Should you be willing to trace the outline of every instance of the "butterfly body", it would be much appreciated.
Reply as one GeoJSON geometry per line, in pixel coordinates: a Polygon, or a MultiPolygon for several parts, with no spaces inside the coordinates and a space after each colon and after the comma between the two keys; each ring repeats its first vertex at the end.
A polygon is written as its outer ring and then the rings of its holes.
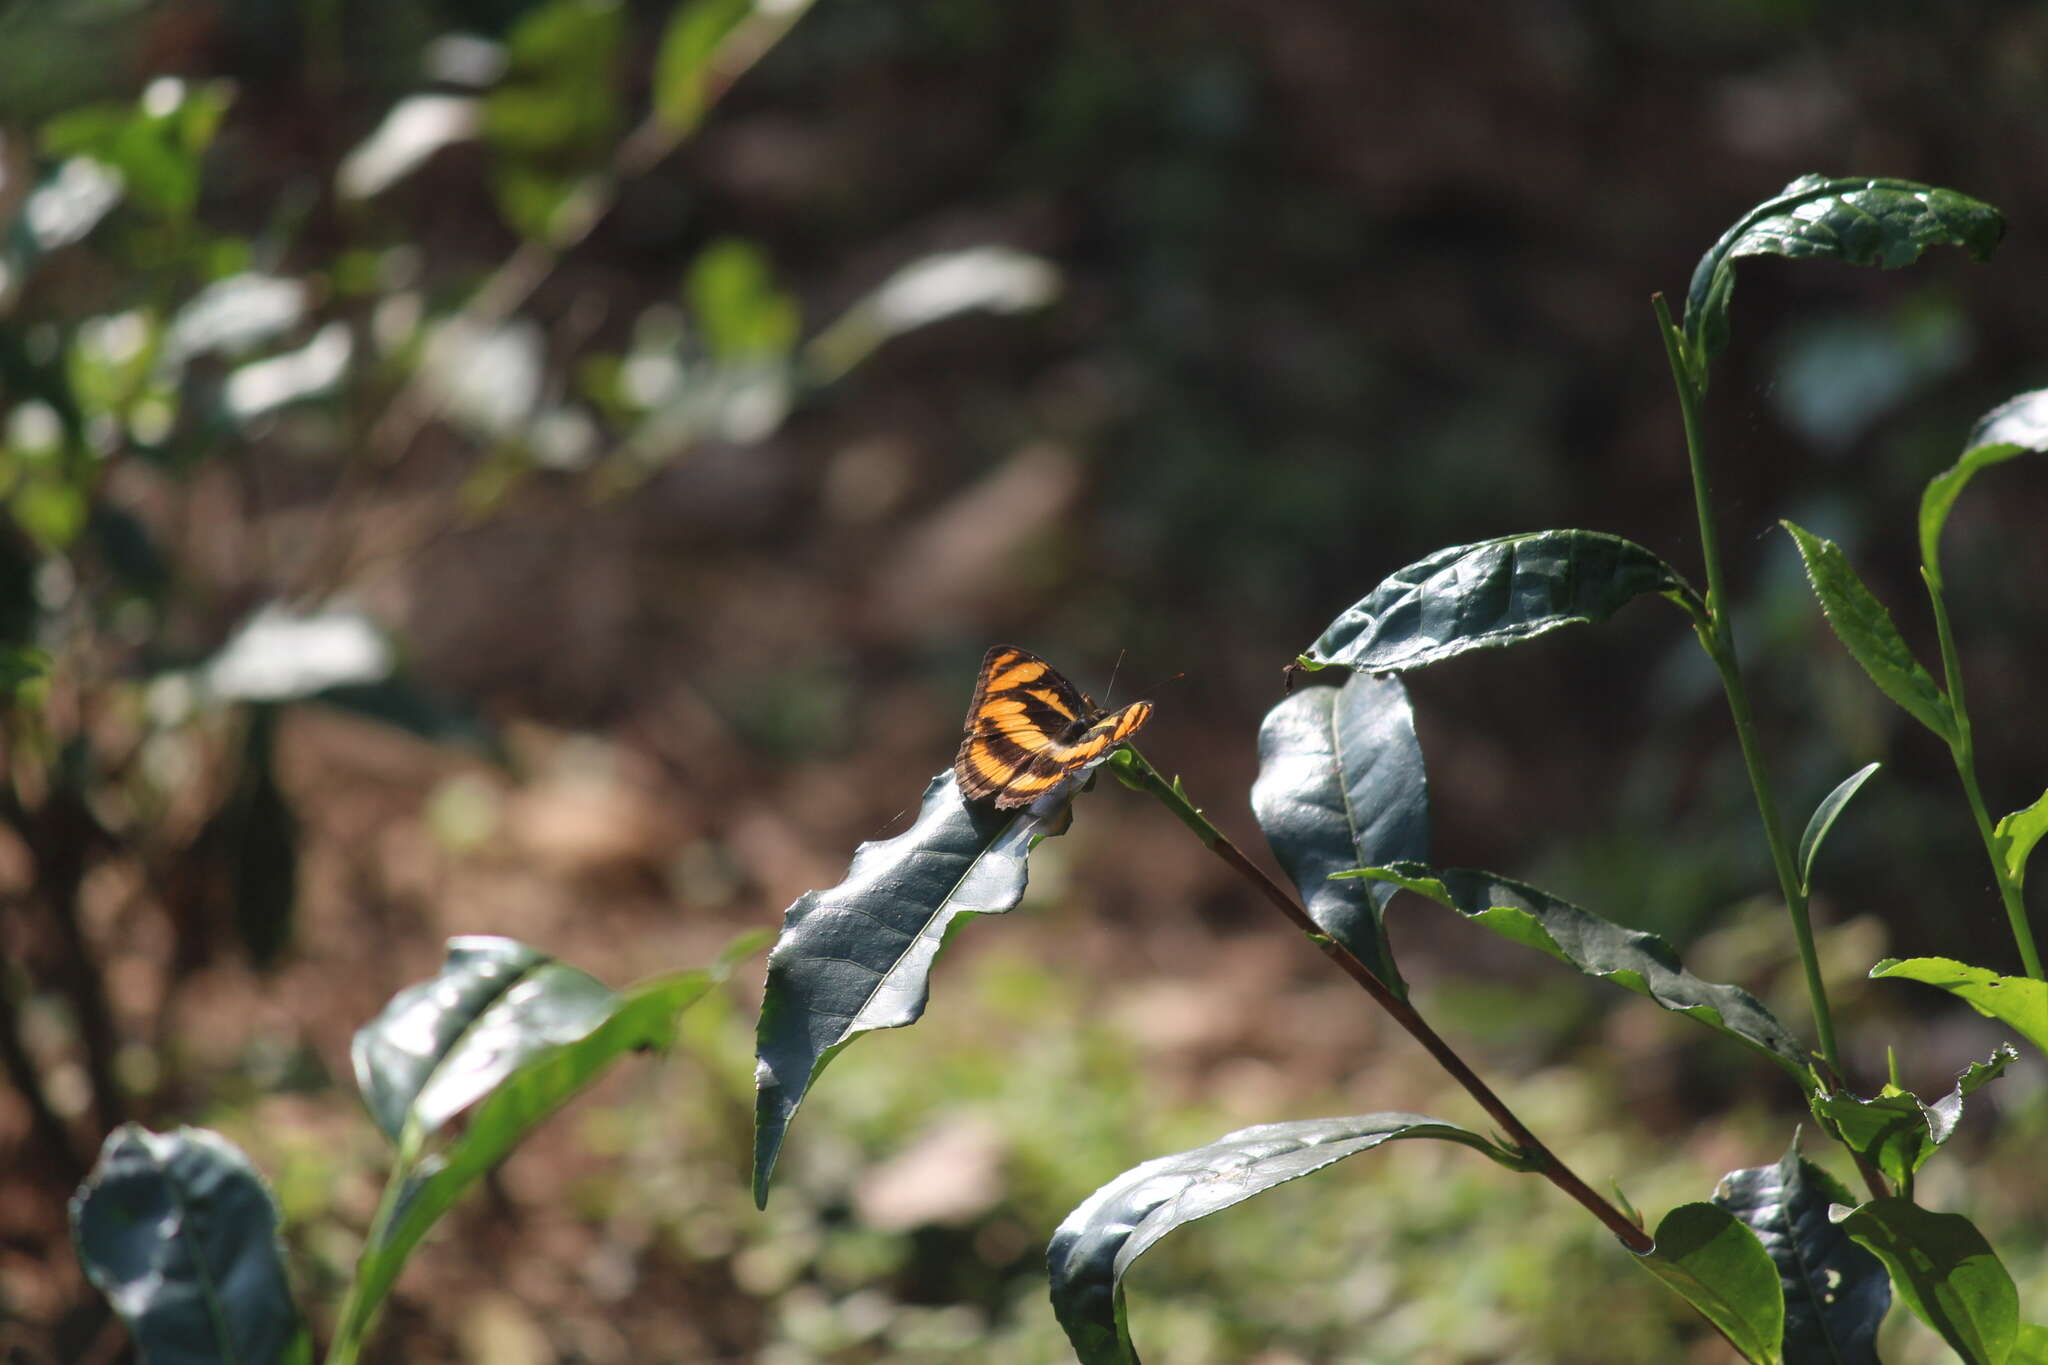
{"type": "Polygon", "coordinates": [[[965,735],[954,764],[961,793],[969,800],[991,799],[998,809],[1025,808],[1133,734],[1150,716],[1152,703],[1140,700],[1107,712],[1039,657],[1013,646],[995,646],[985,655],[965,723],[965,735]]]}

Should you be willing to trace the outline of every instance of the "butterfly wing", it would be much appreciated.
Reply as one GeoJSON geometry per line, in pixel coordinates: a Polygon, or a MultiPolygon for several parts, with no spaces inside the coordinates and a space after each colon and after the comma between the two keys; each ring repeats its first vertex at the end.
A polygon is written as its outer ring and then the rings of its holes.
{"type": "Polygon", "coordinates": [[[1136,701],[1094,720],[1073,742],[1056,742],[1035,750],[994,799],[998,809],[1012,809],[1027,806],[1080,770],[1086,768],[1117,744],[1122,742],[1144,724],[1152,712],[1150,701],[1136,701]]]}
{"type": "Polygon", "coordinates": [[[1150,714],[1150,704],[1138,701],[1107,715],[1041,658],[1014,646],[996,646],[985,655],[965,725],[966,736],[956,757],[955,770],[963,795],[970,800],[994,797],[997,808],[1012,809],[1027,805],[1137,729],[1150,714]]]}

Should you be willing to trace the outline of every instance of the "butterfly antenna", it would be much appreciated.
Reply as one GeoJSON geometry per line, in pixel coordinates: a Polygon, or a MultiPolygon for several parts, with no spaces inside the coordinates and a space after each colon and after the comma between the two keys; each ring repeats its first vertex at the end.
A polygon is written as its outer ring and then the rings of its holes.
{"type": "Polygon", "coordinates": [[[1104,704],[1107,705],[1109,699],[1113,697],[1116,680],[1119,671],[1128,651],[1120,650],[1116,663],[1113,667],[1106,687],[1104,691],[1104,704]]]}
{"type": "Polygon", "coordinates": [[[1141,690],[1139,695],[1143,696],[1155,693],[1160,689],[1169,684],[1183,679],[1188,675],[1183,671],[1163,678],[1149,687],[1141,690]]]}

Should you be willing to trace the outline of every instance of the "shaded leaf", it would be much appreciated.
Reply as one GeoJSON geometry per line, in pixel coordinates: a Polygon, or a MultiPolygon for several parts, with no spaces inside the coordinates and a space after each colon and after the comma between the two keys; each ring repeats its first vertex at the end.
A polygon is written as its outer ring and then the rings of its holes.
{"type": "Polygon", "coordinates": [[[1781,1065],[1804,1086],[1808,1078],[1806,1052],[1788,1030],[1753,995],[1737,986],[1706,982],[1685,970],[1670,942],[1655,934],[1621,926],[1530,886],[1478,870],[1436,870],[1422,864],[1399,864],[1350,874],[1392,883],[1455,911],[1510,940],[1542,952],[1585,973],[1645,996],[1665,1009],[1684,1014],[1755,1049],[1781,1065]]]}
{"type": "Polygon", "coordinates": [[[1785,1304],[1784,1359],[1791,1365],[1825,1361],[1833,1365],[1878,1365],[1874,1339],[1891,1301],[1889,1284],[1883,1265],[1828,1219],[1829,1205],[1854,1203],[1847,1190],[1824,1170],[1800,1158],[1796,1141],[1783,1159],[1773,1166],[1734,1171],[1723,1177],[1712,1201],[1751,1227],[1777,1267],[1785,1304]]]}
{"type": "Polygon", "coordinates": [[[274,745],[276,709],[268,704],[249,707],[240,774],[221,816],[232,873],[234,916],[240,940],[252,963],[261,970],[275,964],[291,941],[298,880],[299,824],[297,816],[276,775],[274,745]]]}
{"type": "Polygon", "coordinates": [[[1743,257],[1767,255],[1896,268],[1912,263],[1928,245],[1964,246],[1977,260],[1986,260],[2006,230],[2003,218],[1992,206],[1956,192],[1895,179],[1835,178],[1809,174],[1794,181],[1772,199],[1758,205],[1724,233],[1699,261],[1689,286],[1683,327],[1699,387],[1705,388],[1705,363],[1724,350],[1729,336],[1728,311],[1734,283],[1734,262],[1743,257]]]}
{"type": "Polygon", "coordinates": [[[1262,1124],[1233,1132],[1206,1146],[1144,1162],[1101,1187],[1064,1219],[1047,1248],[1053,1307],[1082,1365],[1135,1365],[1138,1359],[1128,1333],[1122,1281],[1134,1260],[1172,1230],[1393,1139],[1435,1138],[1467,1145],[1513,1170],[1527,1169],[1521,1158],[1467,1129],[1415,1114],[1380,1113],[1360,1116],[1262,1124]]]}
{"type": "MultiPolygon", "coordinates": [[[[518,1040],[516,1063],[505,1069],[471,1111],[459,1133],[438,1150],[396,1170],[382,1211],[361,1253],[346,1315],[361,1329],[371,1320],[418,1241],[475,1181],[500,1162],[533,1129],[630,1051],[667,1046],[673,1040],[678,1015],[725,978],[734,962],[765,947],[764,933],[738,939],[711,969],[677,972],[658,977],[609,997],[609,1007],[591,1017],[581,1033],[556,1028],[544,1037],[518,1040]]],[[[432,1030],[438,1019],[421,1020],[432,1030]]]]}
{"type": "Polygon", "coordinates": [[[1960,1074],[1949,1094],[1929,1105],[1915,1096],[1888,1084],[1877,1097],[1866,1099],[1845,1091],[1815,1094],[1810,1101],[1814,1114],[1829,1124],[1838,1137],[1879,1171],[1903,1193],[1910,1193],[1914,1174],[1952,1134],[1961,1116],[1964,1100],[1989,1080],[1996,1079],[2018,1054],[2003,1044],[1985,1063],[1973,1063],[1960,1074]]]}
{"type": "Polygon", "coordinates": [[[1870,969],[1870,978],[1901,978],[1936,986],[1964,1000],[1980,1013],[2011,1026],[2038,1048],[2048,1052],[2048,984],[2025,977],[2008,977],[1949,958],[1925,957],[1902,960],[1884,959],[1870,969]]]}
{"type": "Polygon", "coordinates": [[[1259,734],[1260,772],[1250,794],[1256,818],[1313,921],[1398,994],[1406,992],[1383,932],[1383,911],[1397,889],[1389,884],[1331,875],[1357,866],[1424,860],[1428,855],[1428,811],[1426,773],[1405,688],[1398,678],[1352,674],[1340,688],[1308,687],[1285,698],[1268,713],[1259,734]]]}
{"type": "Polygon", "coordinates": [[[1581,530],[1556,530],[1515,535],[1443,549],[1395,573],[1337,618],[1297,661],[1312,670],[1336,664],[1367,672],[1391,672],[1431,665],[1469,650],[1513,645],[1566,625],[1598,623],[1638,596],[1657,593],[1684,605],[1697,599],[1676,571],[1647,549],[1617,536],[1581,530]]]}
{"type": "Polygon", "coordinates": [[[1975,426],[1966,444],[1965,453],[1953,467],[1933,477],[1922,494],[1918,526],[1923,564],[1933,581],[1940,583],[1939,542],[1944,526],[1957,497],[1979,470],[2023,453],[2048,451],[2048,388],[2021,394],[1987,413],[1975,426]]]}
{"type": "Polygon", "coordinates": [[[607,160],[622,120],[616,64],[622,32],[622,6],[602,0],[550,0],[525,12],[507,36],[507,76],[485,96],[481,113],[482,133],[498,158],[493,177],[501,214],[522,237],[567,241],[582,225],[578,208],[587,209],[584,184],[607,160]]]}
{"type": "Polygon", "coordinates": [[[2019,1327],[2017,1292],[2012,1279],[1982,1235],[1964,1216],[1921,1209],[1906,1198],[1875,1199],[1853,1210],[1841,1223],[1841,1229],[1883,1261],[1902,1300],[1970,1365],[2002,1365],[2012,1349],[2019,1327]]]}
{"type": "Polygon", "coordinates": [[[786,1129],[809,1088],[837,1053],[863,1032],[912,1025],[925,1010],[931,967],[952,932],[974,915],[1005,913],[1021,901],[1027,878],[1026,856],[1039,839],[1064,832],[1068,799],[1084,778],[1082,773],[1025,811],[1007,812],[962,800],[950,769],[930,782],[913,826],[893,839],[861,845],[843,881],[828,890],[807,892],[790,906],[771,958],[757,1034],[757,1092],[753,1186],[756,1202],[763,1205],[786,1129]]]}
{"type": "Polygon", "coordinates": [[[187,1128],[161,1135],[129,1123],[109,1134],[94,1170],[71,1200],[70,1215],[77,1252],[89,1278],[107,1297],[129,1327],[144,1365],[270,1365],[310,1361],[311,1349],[294,1307],[277,1238],[278,1210],[257,1172],[237,1147],[212,1131],[187,1128]]]}
{"type": "Polygon", "coordinates": [[[467,935],[449,940],[441,973],[433,979],[398,992],[379,1015],[355,1034],[352,1057],[358,1085],[375,1121],[394,1142],[410,1145],[426,1138],[532,1060],[584,1037],[615,1014],[619,998],[594,978],[509,938],[467,935]]]}
{"type": "Polygon", "coordinates": [[[1844,808],[1867,780],[1881,767],[1880,763],[1872,762],[1843,780],[1820,802],[1801,837],[1797,858],[1802,891],[1810,891],[1812,866],[1821,844],[1844,808]]]}
{"type": "Polygon", "coordinates": [[[1723,1207],[1708,1202],[1677,1206],[1658,1223],[1653,1251],[1638,1258],[1638,1263],[1682,1296],[1715,1326],[1735,1349],[1751,1365],[1779,1365],[1786,1307],[1778,1269],[1755,1232],[1723,1207]]]}
{"type": "Polygon", "coordinates": [[[2031,805],[2003,816],[1993,830],[2007,875],[2015,887],[2023,886],[2027,862],[2034,848],[2048,831],[2048,791],[2031,805]]]}
{"type": "Polygon", "coordinates": [[[1829,623],[1846,648],[1882,692],[1945,741],[1954,744],[1957,733],[1950,701],[1900,637],[1889,613],[1860,580],[1837,544],[1815,536],[1790,521],[1783,522],[1798,547],[1809,579],[1829,623]]]}

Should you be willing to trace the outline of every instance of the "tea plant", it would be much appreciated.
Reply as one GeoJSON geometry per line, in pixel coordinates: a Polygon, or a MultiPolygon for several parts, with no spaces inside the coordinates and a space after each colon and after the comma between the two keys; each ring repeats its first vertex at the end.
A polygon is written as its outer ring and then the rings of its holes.
{"type": "MultiPolygon", "coordinates": [[[[1967,1362],[2048,1362],[2048,1328],[2024,1321],[2012,1278],[1968,1217],[1915,1203],[1915,1175],[1955,1131],[1967,1099],[2018,1056],[2009,1045],[1965,1069],[1947,1094],[1923,1100],[1890,1081],[1866,1097],[1846,1077],[1808,910],[1821,844],[1876,765],[1844,778],[1793,840],[1773,787],[1729,609],[1700,408],[1715,357],[1727,347],[1736,262],[1757,254],[1899,268],[1938,244],[1987,258],[2005,229],[1997,210],[1959,193],[1896,180],[1805,177],[1743,216],[1700,260],[1678,323],[1658,296],[1654,313],[1677,389],[1701,537],[1703,588],[1641,545],[1605,532],[1554,529],[1446,548],[1394,573],[1333,621],[1290,668],[1347,670],[1342,687],[1307,686],[1276,704],[1261,726],[1253,811],[1295,893],[1276,884],[1130,743],[1106,750],[1025,809],[964,800],[953,772],[934,778],[908,831],[860,849],[844,882],[792,904],[771,959],[759,1031],[754,1194],[764,1204],[793,1115],[832,1058],[865,1032],[914,1024],[925,1008],[932,966],[948,937],[974,916],[1005,913],[1021,901],[1035,845],[1064,831],[1095,766],[1158,801],[1392,1017],[1477,1101],[1499,1130],[1491,1136],[1421,1114],[1383,1113],[1258,1125],[1125,1171],[1077,1208],[1054,1233],[1048,1255],[1054,1309],[1083,1365],[1136,1362],[1122,1282],[1134,1260],[1166,1233],[1281,1184],[1400,1139],[1463,1145],[1515,1173],[1542,1176],[1602,1222],[1646,1270],[1688,1300],[1746,1361],[1874,1363],[1876,1334],[1895,1294],[1967,1362]],[[1505,648],[1572,624],[1599,624],[1636,598],[1660,598],[1682,613],[1720,678],[1807,986],[1814,1048],[1744,989],[1697,978],[1668,943],[1512,879],[1431,861],[1425,770],[1402,675],[1475,649],[1505,648]],[[1698,1022],[1770,1063],[1809,1103],[1818,1131],[1844,1147],[1864,1189],[1860,1198],[1800,1152],[1797,1134],[1780,1160],[1726,1174],[1710,1199],[1668,1210],[1654,1224],[1601,1196],[1521,1121],[1415,1009],[1383,928],[1386,906],[1399,890],[1698,1022]]],[[[1920,980],[1950,991],[2038,1047],[2048,1047],[2048,992],[2021,899],[2026,858],[2048,828],[2048,798],[1994,821],[1982,799],[1937,550],[1943,519],[1976,472],[2028,450],[2048,450],[2048,390],[2016,399],[1983,419],[1956,465],[1931,481],[1920,512],[1919,544],[1943,656],[1941,683],[1920,666],[1838,548],[1787,522],[1828,621],[1874,684],[1949,745],[2027,975],[2016,978],[1941,957],[1879,962],[1870,975],[1920,980]]]]}

